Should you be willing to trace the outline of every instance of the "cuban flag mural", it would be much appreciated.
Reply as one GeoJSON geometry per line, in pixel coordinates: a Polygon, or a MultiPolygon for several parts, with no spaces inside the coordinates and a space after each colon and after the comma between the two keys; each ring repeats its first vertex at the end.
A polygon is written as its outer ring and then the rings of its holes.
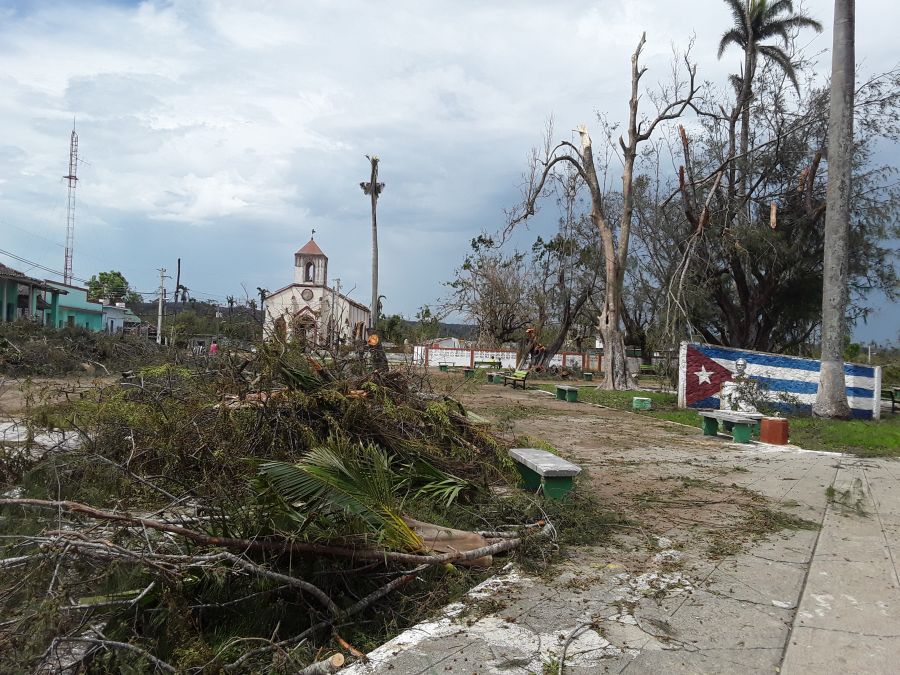
{"type": "MultiPolygon", "coordinates": [[[[818,360],[750,351],[703,344],[681,342],[679,358],[679,407],[704,408],[719,408],[722,385],[735,380],[738,360],[743,359],[746,363],[745,377],[757,385],[772,408],[786,412],[809,413],[817,393],[820,364],[818,360]]],[[[846,363],[844,367],[848,400],[853,416],[862,419],[880,418],[881,367],[846,363]]]]}

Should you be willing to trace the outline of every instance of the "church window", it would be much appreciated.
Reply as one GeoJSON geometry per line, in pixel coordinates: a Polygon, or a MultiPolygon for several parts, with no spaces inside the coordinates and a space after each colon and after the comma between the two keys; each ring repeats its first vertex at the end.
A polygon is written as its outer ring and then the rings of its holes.
{"type": "Polygon", "coordinates": [[[309,282],[313,282],[315,279],[315,264],[311,262],[306,265],[305,270],[305,281],[309,282]]]}

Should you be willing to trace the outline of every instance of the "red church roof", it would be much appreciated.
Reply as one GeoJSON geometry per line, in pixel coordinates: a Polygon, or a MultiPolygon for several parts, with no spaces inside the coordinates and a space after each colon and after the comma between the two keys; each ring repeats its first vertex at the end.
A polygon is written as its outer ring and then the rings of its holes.
{"type": "Polygon", "coordinates": [[[325,255],[312,238],[310,241],[297,251],[295,255],[325,255]]]}

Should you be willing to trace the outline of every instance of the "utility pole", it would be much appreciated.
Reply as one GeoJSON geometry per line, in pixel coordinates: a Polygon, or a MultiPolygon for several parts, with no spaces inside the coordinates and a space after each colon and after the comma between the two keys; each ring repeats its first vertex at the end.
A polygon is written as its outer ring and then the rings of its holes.
{"type": "Polygon", "coordinates": [[[162,343],[162,333],[163,311],[164,306],[166,269],[164,268],[159,268],[160,276],[159,298],[158,309],[158,318],[156,336],[157,345],[162,343]]]}
{"type": "Polygon", "coordinates": [[[370,327],[374,328],[377,322],[378,314],[378,254],[377,231],[377,201],[386,184],[377,182],[379,158],[375,155],[371,156],[366,155],[371,165],[371,177],[369,182],[361,182],[360,185],[365,195],[370,196],[371,202],[372,237],[372,294],[370,314],[370,327]]]}

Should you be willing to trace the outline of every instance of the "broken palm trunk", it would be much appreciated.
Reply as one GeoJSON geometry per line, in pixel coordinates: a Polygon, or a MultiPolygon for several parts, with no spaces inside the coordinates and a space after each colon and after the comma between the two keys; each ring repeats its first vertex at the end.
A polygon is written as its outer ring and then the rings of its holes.
{"type": "MultiPolygon", "coordinates": [[[[421,538],[425,551],[439,553],[463,553],[488,546],[490,542],[484,537],[474,532],[455,529],[420,521],[404,516],[403,521],[421,538]]],[[[492,555],[487,555],[476,559],[460,561],[458,564],[482,568],[489,568],[492,563],[492,555]]]]}

